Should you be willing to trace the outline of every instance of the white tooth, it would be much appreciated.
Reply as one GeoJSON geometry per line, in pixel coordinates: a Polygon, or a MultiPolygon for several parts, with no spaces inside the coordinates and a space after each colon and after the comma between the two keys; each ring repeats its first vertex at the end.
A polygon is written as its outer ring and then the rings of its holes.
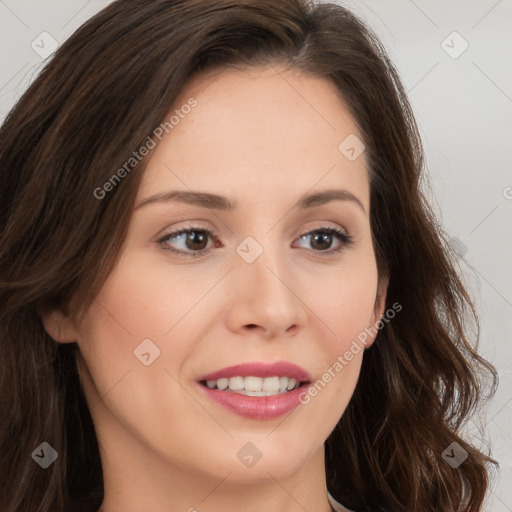
{"type": "Polygon", "coordinates": [[[280,388],[280,381],[279,377],[275,376],[277,377],[268,377],[264,379],[263,380],[262,386],[261,390],[263,391],[278,392],[280,388]]]}
{"type": "Polygon", "coordinates": [[[229,382],[227,378],[219,378],[221,379],[217,379],[216,383],[219,390],[225,390],[228,386],[229,382]]]}
{"type": "Polygon", "coordinates": [[[244,377],[240,376],[228,378],[222,378],[215,380],[207,380],[206,385],[213,390],[215,386],[222,391],[228,389],[249,396],[271,396],[295,389],[298,384],[296,379],[284,376],[280,377],[276,376],[264,378],[252,376],[244,377]]]}
{"type": "Polygon", "coordinates": [[[262,382],[264,382],[264,380],[260,377],[249,376],[244,378],[244,387],[246,391],[257,392],[262,391],[262,382]]]}
{"type": "Polygon", "coordinates": [[[296,379],[292,378],[290,378],[287,386],[287,390],[291,390],[295,387],[297,383],[296,379]]]}
{"type": "Polygon", "coordinates": [[[236,376],[238,377],[233,377],[229,378],[229,389],[235,391],[244,389],[244,378],[240,376],[236,376]]]}

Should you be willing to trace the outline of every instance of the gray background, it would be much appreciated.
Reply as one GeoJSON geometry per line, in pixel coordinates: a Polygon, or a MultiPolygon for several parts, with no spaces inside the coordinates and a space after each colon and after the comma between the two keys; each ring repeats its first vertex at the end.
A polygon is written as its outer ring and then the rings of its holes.
{"type": "MultiPolygon", "coordinates": [[[[512,248],[510,227],[512,216],[512,126],[512,48],[510,37],[512,22],[512,0],[391,0],[345,1],[344,4],[368,22],[386,46],[400,73],[414,109],[424,144],[427,166],[433,190],[432,203],[455,247],[465,258],[460,260],[462,272],[471,289],[481,316],[481,333],[480,352],[497,366],[500,376],[500,387],[484,416],[476,417],[470,425],[470,432],[477,446],[481,445],[480,427],[486,429],[485,437],[502,468],[494,478],[485,511],[512,512],[512,437],[509,430],[512,420],[512,348],[509,325],[512,311],[512,248]]],[[[53,44],[62,43],[83,22],[110,2],[95,0],[0,0],[0,54],[2,74],[0,80],[0,119],[4,117],[40,70],[46,52],[51,52],[53,44]]]]}

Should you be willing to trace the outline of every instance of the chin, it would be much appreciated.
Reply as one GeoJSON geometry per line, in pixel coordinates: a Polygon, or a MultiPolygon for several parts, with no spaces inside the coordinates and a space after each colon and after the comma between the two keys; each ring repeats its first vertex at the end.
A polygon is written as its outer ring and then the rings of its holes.
{"type": "Polygon", "coordinates": [[[323,456],[324,452],[323,443],[319,435],[317,440],[311,437],[311,432],[307,432],[308,436],[290,432],[292,427],[284,429],[284,424],[280,424],[274,431],[270,430],[263,434],[238,436],[230,442],[231,448],[223,452],[223,456],[217,460],[214,466],[217,474],[221,472],[226,475],[232,472],[229,478],[230,482],[246,483],[267,480],[272,477],[278,480],[289,478],[311,463],[319,462],[323,466],[323,456]]]}

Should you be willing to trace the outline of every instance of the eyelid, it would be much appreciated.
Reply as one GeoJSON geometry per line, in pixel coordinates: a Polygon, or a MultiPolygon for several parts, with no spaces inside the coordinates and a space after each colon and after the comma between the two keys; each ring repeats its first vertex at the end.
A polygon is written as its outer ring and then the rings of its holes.
{"type": "MultiPolygon", "coordinates": [[[[214,244],[217,248],[219,243],[219,237],[217,233],[214,229],[203,227],[197,224],[190,223],[168,232],[164,230],[162,234],[156,236],[156,242],[160,245],[164,243],[171,238],[179,236],[190,231],[197,231],[206,233],[208,237],[214,241],[214,244]]],[[[205,249],[198,251],[193,251],[187,252],[164,247],[164,251],[168,252],[186,257],[200,256],[211,249],[205,249]]]]}
{"type": "Polygon", "coordinates": [[[205,221],[198,220],[196,221],[185,221],[184,224],[179,223],[169,225],[164,228],[155,235],[155,240],[158,240],[160,238],[167,237],[170,235],[175,235],[178,233],[189,230],[195,230],[208,231],[216,234],[216,230],[208,226],[210,225],[205,221]],[[199,225],[204,222],[206,224],[205,226],[199,225]],[[172,227],[177,224],[179,226],[175,228],[172,227]]]}

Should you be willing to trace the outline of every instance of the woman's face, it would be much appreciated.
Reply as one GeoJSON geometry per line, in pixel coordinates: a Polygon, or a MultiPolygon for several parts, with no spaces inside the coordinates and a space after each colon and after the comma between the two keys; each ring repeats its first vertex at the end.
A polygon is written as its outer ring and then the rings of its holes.
{"type": "Polygon", "coordinates": [[[212,476],[227,475],[241,481],[290,475],[313,460],[323,461],[323,444],[343,413],[356,386],[364,350],[353,349],[358,335],[379,320],[382,309],[376,305],[378,278],[369,222],[369,186],[364,153],[357,127],[328,81],[275,68],[228,71],[197,77],[184,88],[173,110],[176,116],[158,146],[149,150],[150,158],[138,195],[121,258],[80,324],[72,327],[81,352],[80,371],[100,444],[107,457],[150,457],[178,469],[212,476]]]}

